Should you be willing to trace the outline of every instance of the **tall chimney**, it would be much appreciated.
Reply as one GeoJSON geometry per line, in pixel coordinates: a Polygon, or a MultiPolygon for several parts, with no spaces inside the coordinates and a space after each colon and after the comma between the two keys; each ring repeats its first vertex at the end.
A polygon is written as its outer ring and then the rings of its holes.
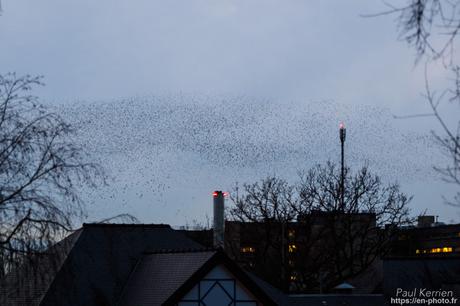
{"type": "Polygon", "coordinates": [[[214,191],[213,196],[213,204],[214,206],[213,211],[214,215],[213,230],[213,240],[215,248],[224,248],[224,234],[225,230],[224,228],[225,224],[224,217],[224,198],[225,194],[221,191],[214,191]]]}

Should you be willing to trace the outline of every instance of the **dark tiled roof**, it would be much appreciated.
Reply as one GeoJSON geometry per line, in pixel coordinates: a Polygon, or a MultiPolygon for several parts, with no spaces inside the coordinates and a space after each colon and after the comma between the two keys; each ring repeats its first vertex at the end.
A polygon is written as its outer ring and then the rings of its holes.
{"type": "Polygon", "coordinates": [[[281,291],[262,279],[255,275],[255,274],[248,272],[249,277],[274,301],[278,305],[288,305],[288,296],[281,291]]]}
{"type": "Polygon", "coordinates": [[[198,249],[202,246],[173,230],[167,225],[125,224],[85,224],[77,240],[66,257],[64,262],[51,284],[40,304],[44,306],[64,305],[83,305],[87,306],[94,305],[115,305],[130,274],[136,264],[145,252],[151,252],[164,249],[198,249]]]}
{"type": "Polygon", "coordinates": [[[166,253],[149,254],[144,256],[136,267],[123,291],[120,306],[149,305],[161,305],[187,280],[211,258],[216,253],[212,251],[194,252],[188,252],[166,253]]]}
{"type": "Polygon", "coordinates": [[[427,288],[427,290],[436,290],[440,288],[447,290],[452,290],[455,297],[460,296],[460,287],[457,285],[460,284],[460,258],[447,257],[443,258],[440,257],[436,258],[411,258],[389,259],[384,259],[384,293],[388,296],[394,296],[397,289],[400,288],[404,290],[413,290],[413,288],[427,288]]]}
{"type": "Polygon", "coordinates": [[[181,299],[186,294],[203,278],[218,265],[222,265],[230,271],[241,283],[245,287],[264,305],[269,306],[277,305],[268,293],[235,263],[221,250],[213,251],[187,250],[189,251],[159,252],[152,254],[146,254],[136,267],[129,279],[124,289],[119,304],[121,306],[131,306],[148,305],[152,306],[171,305],[176,305],[181,299]]]}
{"type": "Polygon", "coordinates": [[[383,261],[379,259],[375,259],[372,264],[359,274],[353,277],[346,280],[346,282],[354,286],[353,293],[359,294],[363,294],[382,293],[383,277],[383,261]]]}

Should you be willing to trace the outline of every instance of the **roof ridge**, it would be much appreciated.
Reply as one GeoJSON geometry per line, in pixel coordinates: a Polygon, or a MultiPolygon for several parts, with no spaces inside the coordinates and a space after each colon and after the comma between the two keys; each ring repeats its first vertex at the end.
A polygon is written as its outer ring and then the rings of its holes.
{"type": "Polygon", "coordinates": [[[92,227],[136,227],[157,228],[170,228],[172,227],[168,224],[157,224],[153,223],[149,224],[143,223],[83,223],[83,228],[92,227]]]}
{"type": "Polygon", "coordinates": [[[159,249],[152,251],[147,251],[143,253],[145,254],[162,254],[181,253],[193,253],[216,252],[219,250],[215,248],[204,247],[202,248],[191,248],[171,249],[159,249]]]}

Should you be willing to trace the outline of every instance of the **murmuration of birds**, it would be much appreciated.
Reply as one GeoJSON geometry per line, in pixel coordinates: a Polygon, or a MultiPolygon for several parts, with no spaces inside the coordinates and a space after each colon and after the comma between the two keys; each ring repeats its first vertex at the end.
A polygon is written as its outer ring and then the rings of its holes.
{"type": "Polygon", "coordinates": [[[428,135],[421,132],[401,132],[396,126],[390,110],[373,106],[351,106],[328,101],[313,102],[309,101],[282,102],[243,96],[194,95],[179,94],[173,95],[138,97],[99,102],[82,102],[57,106],[57,110],[63,117],[77,128],[76,141],[84,147],[92,159],[103,165],[113,179],[105,190],[101,191],[100,197],[107,197],[123,206],[134,197],[140,199],[147,195],[156,198],[159,204],[167,202],[171,188],[177,190],[183,185],[192,191],[215,181],[216,187],[235,182],[253,182],[265,176],[275,174],[286,179],[294,180],[297,172],[328,160],[339,162],[340,143],[338,136],[338,125],[342,120],[347,125],[346,164],[352,168],[366,165],[385,180],[403,182],[425,179],[434,175],[431,165],[426,162],[441,158],[428,135]]]}

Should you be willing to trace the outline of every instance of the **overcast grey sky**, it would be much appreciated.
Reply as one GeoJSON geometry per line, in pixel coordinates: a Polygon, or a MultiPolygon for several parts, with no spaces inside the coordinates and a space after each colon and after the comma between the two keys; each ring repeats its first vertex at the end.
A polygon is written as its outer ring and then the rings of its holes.
{"type": "MultiPolygon", "coordinates": [[[[228,189],[236,182],[254,181],[268,174],[276,174],[295,181],[295,171],[329,159],[338,160],[337,122],[344,120],[348,126],[347,159],[352,168],[365,164],[389,181],[398,180],[407,192],[414,195],[412,206],[415,213],[425,211],[440,216],[443,221],[460,221],[459,210],[442,205],[441,195],[451,195],[454,189],[440,182],[432,170],[433,164],[445,162],[427,136],[436,123],[427,119],[395,120],[391,116],[424,112],[428,109],[420,94],[424,89],[423,65],[414,66],[414,51],[397,39],[395,17],[363,18],[359,15],[383,11],[385,7],[380,0],[345,1],[255,0],[234,1],[220,0],[156,1],[82,0],[62,1],[2,0],[3,13],[0,18],[0,71],[45,75],[46,86],[35,91],[45,103],[55,106],[70,121],[82,127],[78,139],[109,171],[115,178],[111,185],[86,196],[89,201],[89,221],[123,212],[131,213],[144,222],[159,222],[182,224],[211,214],[211,193],[213,189],[228,189]]],[[[442,69],[432,65],[429,70],[433,86],[441,87],[448,81],[442,69]]]]}

